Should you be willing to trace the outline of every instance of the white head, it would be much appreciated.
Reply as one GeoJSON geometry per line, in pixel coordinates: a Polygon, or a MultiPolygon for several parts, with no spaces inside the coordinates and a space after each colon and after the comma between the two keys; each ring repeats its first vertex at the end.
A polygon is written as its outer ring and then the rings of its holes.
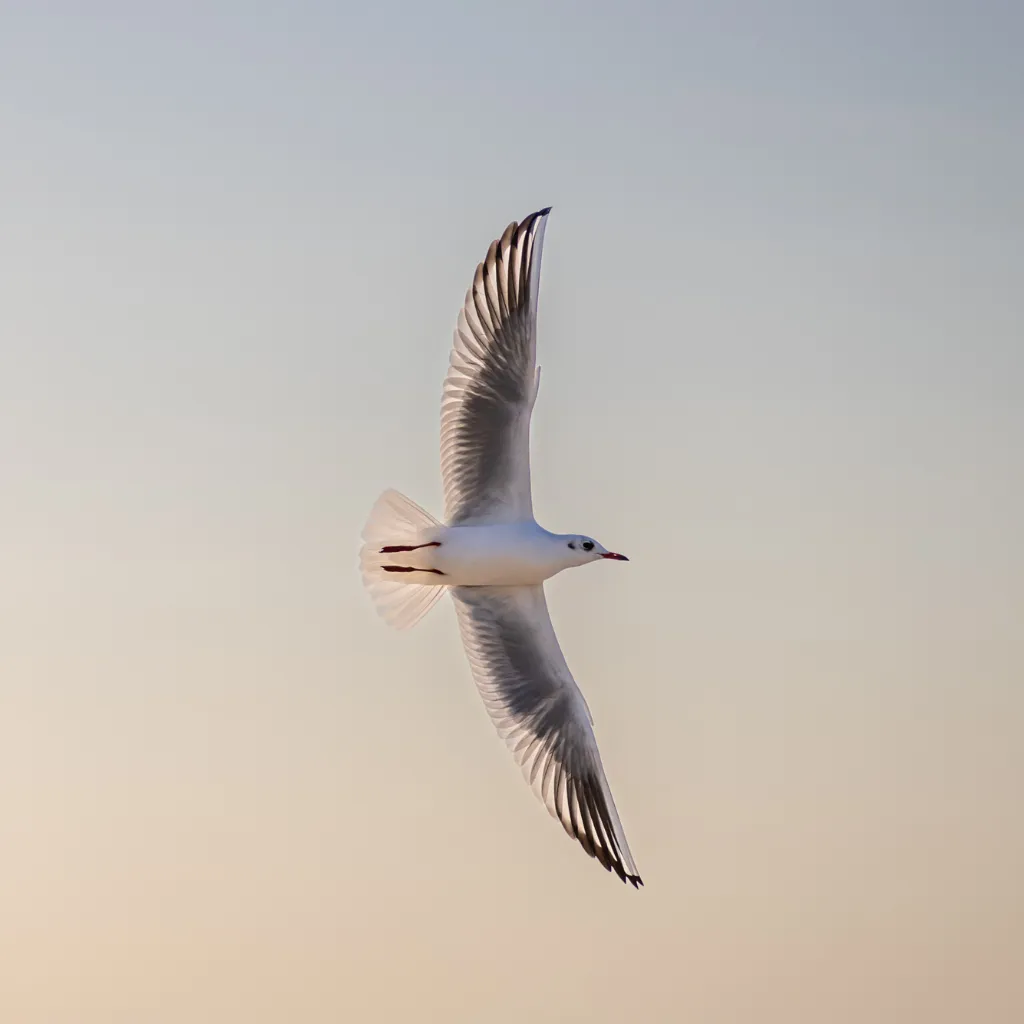
{"type": "Polygon", "coordinates": [[[584,535],[564,535],[561,539],[565,546],[565,556],[567,567],[582,565],[601,559],[607,559],[619,561],[629,561],[624,555],[609,551],[593,539],[584,535]]]}

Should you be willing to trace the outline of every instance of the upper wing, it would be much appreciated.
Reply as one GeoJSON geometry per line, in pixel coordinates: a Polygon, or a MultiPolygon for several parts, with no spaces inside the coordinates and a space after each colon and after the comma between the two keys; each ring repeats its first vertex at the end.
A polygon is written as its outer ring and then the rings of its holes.
{"type": "Polygon", "coordinates": [[[518,587],[452,587],[465,649],[479,690],[492,719],[538,796],[571,836],[604,866],[635,886],[642,884],[620,823],[595,740],[589,710],[570,673],[551,624],[542,586],[518,587]]]}
{"type": "Polygon", "coordinates": [[[536,318],[542,245],[549,208],[527,216],[520,224],[512,223],[490,247],[486,259],[479,265],[459,316],[443,392],[441,426],[441,462],[448,522],[453,525],[528,519],[533,518],[529,457],[529,424],[538,381],[536,366],[536,318]]]}

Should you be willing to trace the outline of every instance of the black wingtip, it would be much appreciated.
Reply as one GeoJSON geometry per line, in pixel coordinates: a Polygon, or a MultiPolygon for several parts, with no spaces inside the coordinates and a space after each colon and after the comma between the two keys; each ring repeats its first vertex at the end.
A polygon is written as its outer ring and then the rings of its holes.
{"type": "Polygon", "coordinates": [[[553,207],[549,206],[538,211],[537,216],[542,217],[548,215],[551,211],[553,207]]]}
{"type": "Polygon", "coordinates": [[[644,883],[639,875],[627,875],[625,880],[633,885],[633,887],[637,889],[643,886],[644,883]]]}

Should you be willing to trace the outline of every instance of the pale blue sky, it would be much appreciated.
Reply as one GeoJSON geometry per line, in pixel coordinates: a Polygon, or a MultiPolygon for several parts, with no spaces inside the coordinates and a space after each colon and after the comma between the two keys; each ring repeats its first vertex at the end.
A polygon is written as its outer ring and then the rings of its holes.
{"type": "Polygon", "coordinates": [[[648,1021],[1010,1024],[1024,999],[1008,950],[1021,944],[1024,519],[1024,16],[1014,3],[673,4],[199,4],[7,3],[0,13],[0,406],[0,845],[0,962],[17,965],[0,989],[0,1017],[28,1024],[380,1021],[648,1021]],[[354,568],[359,529],[380,489],[394,485],[439,514],[438,405],[452,328],[475,264],[508,222],[550,204],[540,314],[544,383],[534,422],[535,506],[545,526],[590,533],[633,560],[567,574],[550,585],[553,620],[594,715],[606,766],[646,889],[629,893],[570,844],[523,785],[476,696],[446,604],[406,636],[377,621],[354,568]]]}

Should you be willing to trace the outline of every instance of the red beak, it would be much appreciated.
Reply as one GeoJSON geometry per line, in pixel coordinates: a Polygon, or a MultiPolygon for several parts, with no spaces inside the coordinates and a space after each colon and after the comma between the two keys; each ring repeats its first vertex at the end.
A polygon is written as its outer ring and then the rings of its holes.
{"type": "Polygon", "coordinates": [[[607,559],[623,561],[628,561],[629,559],[625,556],[621,554],[612,552],[606,552],[602,554],[603,558],[607,559]]]}

